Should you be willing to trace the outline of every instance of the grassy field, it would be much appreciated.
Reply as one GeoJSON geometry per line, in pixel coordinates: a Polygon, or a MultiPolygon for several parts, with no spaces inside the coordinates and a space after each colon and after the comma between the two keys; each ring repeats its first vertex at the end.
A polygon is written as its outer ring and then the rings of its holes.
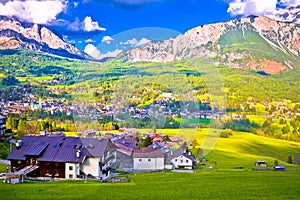
{"type": "MultiPolygon", "coordinates": [[[[298,168],[294,165],[289,165],[287,162],[289,156],[293,156],[300,153],[300,143],[281,140],[258,136],[251,133],[237,132],[233,132],[233,135],[228,138],[212,138],[216,144],[212,148],[207,150],[208,154],[204,155],[209,159],[207,165],[213,165],[217,161],[218,168],[221,169],[230,170],[235,168],[235,166],[242,166],[246,169],[252,169],[255,160],[266,160],[269,166],[273,165],[275,160],[278,160],[282,164],[286,165],[288,169],[295,170],[293,169],[298,168]]],[[[205,139],[210,139],[207,135],[209,130],[211,134],[218,129],[207,129],[205,128],[200,130],[192,129],[157,129],[157,133],[165,133],[170,136],[176,136],[194,144],[195,149],[191,149],[195,154],[198,148],[206,149],[203,145],[205,139]]],[[[139,132],[146,133],[152,129],[139,129],[139,132]]]]}
{"type": "Polygon", "coordinates": [[[9,184],[0,183],[0,189],[1,199],[95,199],[299,199],[300,195],[299,189],[300,185],[300,173],[294,172],[266,172],[238,171],[234,172],[214,171],[198,171],[195,173],[176,173],[168,172],[152,173],[130,174],[131,182],[127,183],[100,183],[96,181],[88,181],[88,184],[83,181],[69,181],[41,183],[30,183],[13,185],[9,184]]]}
{"type": "MultiPolygon", "coordinates": [[[[216,144],[206,156],[208,160],[205,166],[197,166],[197,170],[193,173],[155,172],[157,173],[134,173],[128,174],[131,180],[129,183],[102,183],[90,180],[86,184],[83,180],[77,181],[70,181],[34,183],[19,184],[15,185],[0,183],[0,199],[101,199],[212,199],[300,199],[300,170],[298,166],[286,163],[288,155],[293,155],[300,152],[300,144],[298,143],[262,137],[247,133],[237,132],[233,132],[233,135],[228,138],[218,138],[216,144]],[[255,160],[266,160],[268,163],[268,167],[272,167],[275,159],[278,159],[280,163],[287,166],[287,171],[283,172],[269,171],[252,171],[255,160]],[[235,166],[243,166],[243,169],[235,169],[235,166]],[[212,165],[212,169],[208,168],[212,165]]],[[[195,138],[199,145],[193,150],[194,154],[201,146],[209,129],[195,130],[196,129],[158,129],[157,133],[166,133],[171,136],[175,136],[190,138],[195,138]]],[[[0,164],[0,170],[4,172],[5,166],[0,164]]],[[[150,130],[141,129],[141,134],[150,130]]],[[[213,132],[217,130],[211,129],[213,132]]]]}

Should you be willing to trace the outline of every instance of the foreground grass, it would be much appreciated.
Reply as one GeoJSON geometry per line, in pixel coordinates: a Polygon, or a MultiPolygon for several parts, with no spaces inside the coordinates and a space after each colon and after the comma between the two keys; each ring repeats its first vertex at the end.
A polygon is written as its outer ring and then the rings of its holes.
{"type": "Polygon", "coordinates": [[[71,181],[40,183],[27,183],[15,185],[0,183],[0,189],[1,199],[204,199],[295,199],[299,199],[300,195],[299,186],[300,188],[300,172],[263,172],[241,171],[226,172],[222,171],[198,171],[195,173],[175,173],[169,172],[136,174],[130,174],[131,183],[101,183],[94,181],[89,181],[86,184],[82,181],[71,181]]]}

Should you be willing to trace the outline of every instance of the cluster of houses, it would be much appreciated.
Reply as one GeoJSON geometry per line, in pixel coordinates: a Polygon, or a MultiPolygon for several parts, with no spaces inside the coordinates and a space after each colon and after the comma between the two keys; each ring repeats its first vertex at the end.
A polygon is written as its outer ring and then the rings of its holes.
{"type": "MultiPolygon", "coordinates": [[[[76,115],[80,118],[88,117],[92,120],[96,120],[104,116],[116,116],[120,113],[127,113],[133,118],[138,118],[140,119],[153,117],[157,118],[157,115],[162,115],[176,117],[179,115],[185,118],[213,118],[215,117],[211,110],[190,110],[190,109],[181,107],[180,102],[176,102],[172,96],[172,94],[162,96],[160,99],[155,100],[151,106],[146,108],[131,107],[122,106],[118,107],[97,102],[92,103],[78,102],[70,102],[63,98],[48,98],[38,99],[33,93],[33,88],[24,88],[24,91],[16,91],[17,94],[12,100],[6,96],[0,101],[0,112],[7,115],[10,114],[20,114],[26,111],[30,111],[41,110],[52,115],[58,112],[64,112],[68,115],[76,115]]],[[[66,90],[66,94],[71,93],[67,89],[59,88],[55,90],[66,90]]],[[[73,88],[72,92],[74,93],[79,92],[73,88]]],[[[55,91],[50,91],[48,92],[52,93],[55,91]]],[[[57,92],[62,94],[62,91],[57,92]]],[[[54,90],[52,88],[48,90],[54,90]]],[[[208,106],[209,102],[207,102],[208,106]]]]}
{"type": "Polygon", "coordinates": [[[107,134],[104,136],[91,136],[83,138],[77,137],[67,137],[62,134],[54,134],[39,136],[24,136],[21,140],[17,141],[15,148],[10,153],[7,158],[11,162],[11,166],[13,177],[21,180],[25,177],[47,177],[69,179],[74,179],[87,177],[99,180],[106,180],[112,177],[112,169],[130,172],[133,171],[154,171],[178,169],[192,169],[195,163],[195,159],[189,151],[182,148],[175,150],[159,148],[154,148],[151,146],[143,148],[139,147],[137,138],[127,132],[120,134],[107,134]]]}

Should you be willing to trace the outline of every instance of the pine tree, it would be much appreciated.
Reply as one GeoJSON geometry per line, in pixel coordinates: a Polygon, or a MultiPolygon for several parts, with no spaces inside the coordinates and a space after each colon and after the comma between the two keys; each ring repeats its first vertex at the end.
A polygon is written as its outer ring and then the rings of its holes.
{"type": "Polygon", "coordinates": [[[6,128],[9,129],[13,129],[14,124],[13,121],[13,117],[11,116],[9,116],[6,122],[6,128]]]}
{"type": "Polygon", "coordinates": [[[293,164],[292,157],[290,154],[287,161],[287,163],[292,164],[293,164]]]}

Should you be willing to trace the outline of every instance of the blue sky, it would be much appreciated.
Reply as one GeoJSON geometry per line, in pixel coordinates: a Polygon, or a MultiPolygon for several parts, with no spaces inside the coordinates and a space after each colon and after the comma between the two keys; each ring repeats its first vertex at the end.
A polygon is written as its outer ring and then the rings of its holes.
{"type": "Polygon", "coordinates": [[[200,25],[229,20],[238,17],[252,15],[261,15],[272,16],[280,8],[295,6],[300,5],[300,0],[84,0],[80,1],[76,0],[32,0],[28,1],[20,0],[0,0],[0,11],[1,15],[14,16],[19,18],[24,21],[43,24],[53,29],[58,33],[63,36],[64,40],[75,45],[81,49],[91,51],[101,47],[100,51],[95,53],[101,54],[114,49],[121,49],[121,47],[143,44],[149,40],[157,40],[175,36],[180,33],[183,33],[189,29],[200,25]],[[140,29],[144,27],[154,27],[154,29],[140,29]]]}

